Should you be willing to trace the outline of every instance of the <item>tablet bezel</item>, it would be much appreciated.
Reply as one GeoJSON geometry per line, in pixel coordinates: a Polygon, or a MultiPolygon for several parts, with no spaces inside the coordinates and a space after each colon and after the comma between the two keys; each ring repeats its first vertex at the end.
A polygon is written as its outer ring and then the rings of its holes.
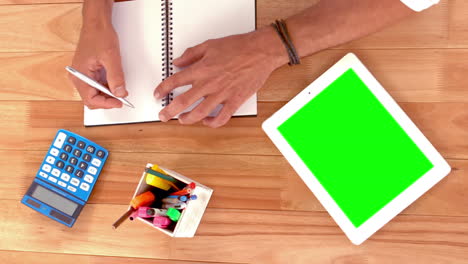
{"type": "Polygon", "coordinates": [[[359,245],[387,223],[443,178],[448,175],[451,170],[449,165],[399,106],[362,63],[353,53],[349,53],[273,115],[262,124],[263,129],[273,142],[324,207],[348,237],[353,244],[359,245]],[[323,187],[279,132],[278,127],[309,102],[349,69],[353,69],[356,73],[424,154],[430,161],[435,166],[360,226],[356,228],[323,187]]]}

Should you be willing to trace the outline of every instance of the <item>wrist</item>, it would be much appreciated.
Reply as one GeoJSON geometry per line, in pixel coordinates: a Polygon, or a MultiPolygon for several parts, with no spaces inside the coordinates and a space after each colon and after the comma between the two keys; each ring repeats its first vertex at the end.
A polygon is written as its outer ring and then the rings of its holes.
{"type": "Polygon", "coordinates": [[[84,0],[82,13],[83,17],[83,29],[92,28],[105,28],[112,27],[112,12],[113,0],[84,0]]]}
{"type": "Polygon", "coordinates": [[[254,44],[258,50],[256,51],[262,55],[263,59],[269,66],[273,67],[273,70],[280,67],[285,64],[289,63],[289,57],[285,47],[277,33],[273,27],[268,26],[253,32],[254,44]]]}

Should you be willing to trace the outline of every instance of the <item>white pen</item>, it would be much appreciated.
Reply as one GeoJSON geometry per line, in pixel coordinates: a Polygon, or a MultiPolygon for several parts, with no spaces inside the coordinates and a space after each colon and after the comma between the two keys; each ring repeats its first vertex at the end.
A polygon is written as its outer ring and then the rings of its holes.
{"type": "Polygon", "coordinates": [[[124,104],[130,107],[135,108],[132,104],[125,99],[123,98],[117,97],[111,93],[108,89],[99,83],[85,75],[86,74],[81,73],[75,69],[69,66],[66,66],[65,69],[70,73],[79,79],[83,81],[89,85],[106,94],[120,101],[124,104]]]}

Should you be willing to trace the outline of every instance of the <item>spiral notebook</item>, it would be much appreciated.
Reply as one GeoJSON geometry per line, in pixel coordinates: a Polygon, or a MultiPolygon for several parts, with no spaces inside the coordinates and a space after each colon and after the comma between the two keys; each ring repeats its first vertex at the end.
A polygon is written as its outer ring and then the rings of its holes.
{"type": "MultiPolygon", "coordinates": [[[[129,92],[128,100],[135,105],[135,109],[124,107],[120,109],[102,110],[104,109],[92,110],[85,107],[84,114],[84,126],[93,126],[159,121],[158,113],[176,97],[191,88],[191,86],[178,87],[169,95],[161,100],[156,100],[153,96],[154,89],[166,78],[180,70],[172,64],[172,60],[180,56],[188,48],[201,43],[206,40],[255,31],[255,0],[135,0],[115,3],[113,11],[113,24],[119,37],[122,61],[125,77],[126,87],[129,92]]],[[[255,94],[241,106],[234,116],[248,116],[257,114],[257,99],[255,94]]],[[[211,115],[216,115],[223,106],[219,105],[211,115]]],[[[199,101],[183,112],[191,111],[200,101],[199,101]]]]}

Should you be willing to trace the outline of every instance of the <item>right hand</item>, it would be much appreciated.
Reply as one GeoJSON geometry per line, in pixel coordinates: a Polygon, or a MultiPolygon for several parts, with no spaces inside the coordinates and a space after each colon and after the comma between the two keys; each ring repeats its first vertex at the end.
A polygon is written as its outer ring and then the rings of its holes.
{"type": "MultiPolygon", "coordinates": [[[[118,36],[110,23],[106,25],[83,25],[78,45],[72,63],[72,67],[95,80],[108,87],[115,96],[125,98],[128,94],[125,85],[124,74],[122,69],[119,45],[118,36]]],[[[82,81],[70,74],[69,77],[79,93],[85,105],[91,109],[105,109],[118,108],[122,107],[122,103],[118,100],[107,95],[88,85],[82,81]]]]}

